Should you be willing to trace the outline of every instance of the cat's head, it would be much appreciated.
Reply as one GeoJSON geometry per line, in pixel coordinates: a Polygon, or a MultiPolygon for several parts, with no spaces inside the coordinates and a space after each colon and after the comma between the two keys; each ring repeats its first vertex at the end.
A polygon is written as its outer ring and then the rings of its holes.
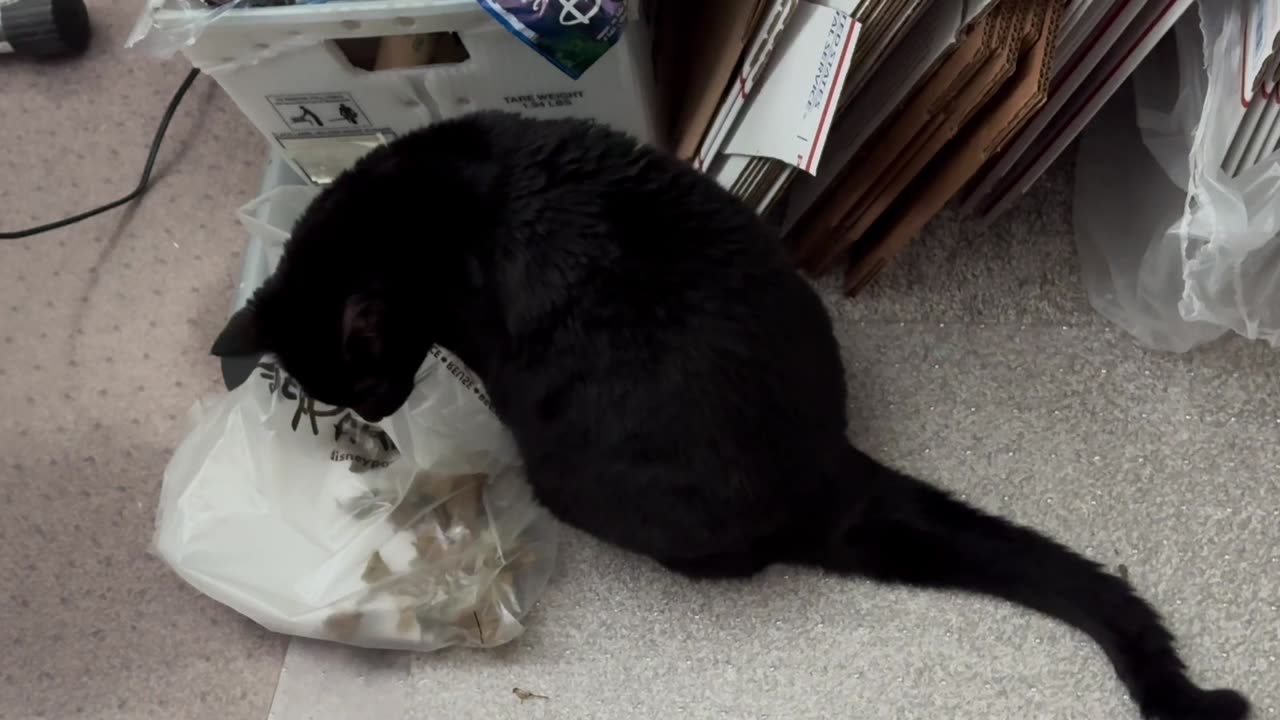
{"type": "Polygon", "coordinates": [[[411,393],[416,372],[452,317],[471,246],[488,232],[496,172],[484,116],[445,123],[408,135],[369,153],[315,198],[294,227],[278,267],[247,304],[230,319],[211,350],[217,356],[272,354],[310,397],[325,403],[350,408],[372,422],[393,413],[411,393]]]}
{"type": "Polygon", "coordinates": [[[444,261],[430,251],[431,234],[423,231],[424,223],[412,214],[422,212],[422,199],[402,188],[397,157],[383,149],[349,172],[315,198],[293,228],[278,267],[242,309],[233,314],[211,349],[219,357],[271,354],[311,399],[354,410],[367,420],[375,422],[392,413],[406,400],[414,384],[414,377],[433,341],[431,315],[433,282],[444,261]],[[422,262],[423,254],[441,262],[422,262]]]}
{"type": "Polygon", "coordinates": [[[334,290],[313,292],[301,288],[278,274],[229,320],[212,347],[213,354],[221,357],[272,354],[310,397],[324,403],[353,409],[367,421],[375,422],[394,412],[408,397],[413,388],[416,374],[430,347],[430,337],[406,318],[394,299],[373,290],[334,290]]]}

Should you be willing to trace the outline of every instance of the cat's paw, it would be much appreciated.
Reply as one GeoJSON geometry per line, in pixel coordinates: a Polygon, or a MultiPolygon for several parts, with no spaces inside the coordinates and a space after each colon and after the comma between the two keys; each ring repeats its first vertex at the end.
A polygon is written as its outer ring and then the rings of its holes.
{"type": "Polygon", "coordinates": [[[1247,699],[1239,692],[1229,689],[1204,690],[1191,685],[1155,699],[1144,708],[1143,715],[1150,720],[1244,720],[1250,716],[1250,705],[1247,699]]]}

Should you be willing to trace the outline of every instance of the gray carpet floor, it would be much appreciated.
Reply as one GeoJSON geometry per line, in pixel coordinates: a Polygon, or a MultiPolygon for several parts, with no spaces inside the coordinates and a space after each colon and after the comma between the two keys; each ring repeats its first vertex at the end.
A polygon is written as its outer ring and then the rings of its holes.
{"type": "MultiPolygon", "coordinates": [[[[198,396],[218,389],[217,367],[204,353],[228,309],[243,241],[233,210],[256,194],[265,144],[207,79],[199,81],[170,132],[156,186],[139,207],[41,237],[0,244],[0,645],[0,719],[371,718],[1105,718],[1136,717],[1102,655],[1078,634],[1019,609],[984,599],[893,588],[805,571],[777,569],[749,583],[689,583],[575,533],[566,533],[559,568],[523,639],[496,652],[454,651],[422,656],[361,652],[274,637],[183,585],[147,549],[161,472],[183,429],[183,413],[198,396]],[[545,697],[520,701],[516,686],[545,697]]],[[[982,507],[1036,526],[1125,573],[1167,616],[1198,679],[1250,692],[1263,719],[1280,715],[1280,355],[1264,346],[1231,339],[1182,357],[1145,352],[1092,312],[1080,288],[1070,229],[1070,164],[1062,162],[1017,208],[988,229],[943,215],[865,295],[848,302],[824,285],[847,361],[854,438],[879,457],[949,488],[982,507]]],[[[91,3],[99,35],[89,58],[68,64],[0,61],[0,224],[18,228],[111,199],[127,189],[141,165],[154,123],[186,68],[147,60],[121,50],[136,3],[91,3]]]]}

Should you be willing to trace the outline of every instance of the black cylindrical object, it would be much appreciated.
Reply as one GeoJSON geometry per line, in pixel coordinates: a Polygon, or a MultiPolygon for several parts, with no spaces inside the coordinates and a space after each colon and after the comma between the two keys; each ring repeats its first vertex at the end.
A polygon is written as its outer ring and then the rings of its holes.
{"type": "Polygon", "coordinates": [[[90,34],[88,14],[83,0],[0,0],[0,53],[10,53],[45,58],[79,54],[87,47],[90,34]]]}

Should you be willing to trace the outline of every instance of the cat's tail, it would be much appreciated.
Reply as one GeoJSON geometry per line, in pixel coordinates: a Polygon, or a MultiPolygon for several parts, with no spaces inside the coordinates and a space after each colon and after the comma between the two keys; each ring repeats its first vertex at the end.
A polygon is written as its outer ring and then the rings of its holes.
{"type": "Polygon", "coordinates": [[[851,447],[842,464],[844,478],[834,484],[828,507],[841,508],[834,516],[816,557],[808,561],[832,570],[923,587],[962,590],[999,597],[1056,618],[1088,634],[1104,650],[1144,716],[1161,720],[1238,720],[1249,716],[1249,703],[1240,693],[1229,689],[1203,690],[1188,678],[1171,636],[1156,611],[1124,580],[1039,533],[974,509],[936,488],[884,466],[851,447]]]}

